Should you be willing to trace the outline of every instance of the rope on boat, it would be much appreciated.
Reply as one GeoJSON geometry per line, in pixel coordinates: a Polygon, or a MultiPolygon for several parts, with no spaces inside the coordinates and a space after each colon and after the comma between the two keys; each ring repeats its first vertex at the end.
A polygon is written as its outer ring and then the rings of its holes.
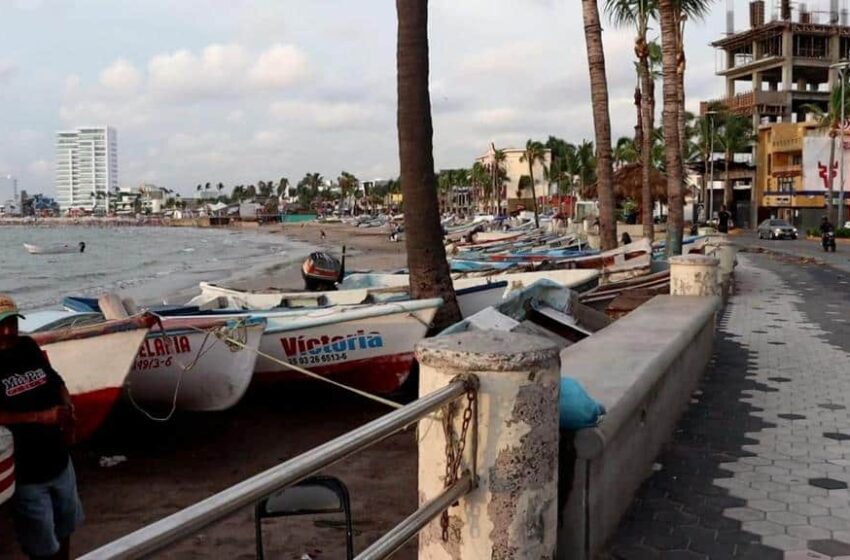
{"type": "MultiPolygon", "coordinates": [[[[253,348],[248,346],[245,341],[240,341],[226,335],[216,335],[225,340],[242,349],[246,349],[268,360],[314,379],[325,382],[363,397],[396,409],[401,408],[403,405],[399,403],[336,381],[275,357],[262,351],[258,348],[253,348]]],[[[186,328],[200,332],[208,332],[201,328],[188,325],[186,328]]],[[[159,321],[162,317],[154,313],[159,321]]]]}
{"type": "MultiPolygon", "coordinates": [[[[173,356],[175,362],[181,370],[173,391],[170,410],[165,416],[158,417],[149,412],[136,402],[132,394],[132,383],[127,383],[126,393],[132,406],[150,420],[157,422],[168,422],[177,411],[177,402],[184,375],[196,367],[201,358],[214,347],[214,343],[206,346],[212,335],[224,342],[232,352],[243,349],[233,343],[241,343],[243,348],[247,346],[243,343],[247,342],[247,324],[241,318],[233,328],[221,327],[206,330],[195,327],[189,327],[205,334],[202,344],[188,365],[183,364],[175,352],[173,356]],[[237,339],[230,335],[235,332],[243,334],[237,339]]],[[[160,315],[149,313],[155,317],[159,327],[159,336],[164,342],[167,350],[172,343],[167,334],[160,315]]]]}

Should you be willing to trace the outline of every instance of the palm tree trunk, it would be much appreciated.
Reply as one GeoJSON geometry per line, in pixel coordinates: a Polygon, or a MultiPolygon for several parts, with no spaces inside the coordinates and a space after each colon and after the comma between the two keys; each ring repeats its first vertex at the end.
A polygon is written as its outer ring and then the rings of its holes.
{"type": "Polygon", "coordinates": [[[597,158],[597,192],[600,210],[600,222],[601,246],[604,251],[617,248],[616,224],[614,218],[614,204],[611,139],[608,92],[602,36],[597,0],[582,0],[583,16],[590,79],[597,158]]]}
{"type": "Polygon", "coordinates": [[[444,304],[436,315],[432,328],[439,330],[461,319],[443,243],[435,182],[432,139],[433,135],[429,89],[428,0],[396,0],[398,23],[397,48],[397,84],[398,104],[397,121],[402,189],[405,205],[405,237],[412,299],[442,297],[444,304]]]}
{"type": "Polygon", "coordinates": [[[724,154],[725,162],[724,189],[724,204],[728,212],[733,212],[734,191],[733,191],[730,173],[730,159],[734,156],[728,151],[724,154]]]}
{"type": "Polygon", "coordinates": [[[665,142],[665,156],[666,160],[668,203],[667,238],[666,250],[668,257],[681,254],[684,219],[683,212],[682,185],[683,174],[681,146],[678,123],[679,111],[678,103],[677,56],[675,13],[678,3],[674,0],[659,0],[659,15],[661,27],[663,75],[663,126],[665,142]]]}
{"type": "Polygon", "coordinates": [[[685,101],[685,90],[684,81],[686,65],[686,58],[684,50],[684,27],[685,23],[682,19],[682,11],[681,6],[676,8],[676,18],[675,20],[677,33],[676,40],[676,74],[678,89],[678,127],[682,158],[686,151],[687,134],[686,136],[685,101]]]}
{"type": "Polygon", "coordinates": [[[536,192],[533,173],[533,165],[531,160],[529,157],[529,175],[531,183],[531,187],[533,200],[533,206],[535,223],[535,227],[539,229],[539,225],[538,206],[536,196],[536,192]]]}
{"type": "Polygon", "coordinates": [[[652,133],[654,126],[654,118],[651,102],[653,86],[649,68],[648,51],[645,40],[645,28],[642,41],[641,56],[639,62],[639,68],[641,75],[641,86],[643,91],[641,97],[641,119],[642,123],[641,138],[642,176],[642,196],[641,209],[644,237],[650,241],[654,241],[654,227],[652,217],[653,204],[651,182],[652,156],[652,133]]]}
{"type": "Polygon", "coordinates": [[[830,134],[831,138],[830,143],[830,152],[827,175],[828,178],[827,183],[828,188],[827,205],[827,215],[830,221],[834,221],[833,212],[833,201],[834,171],[836,144],[836,135],[833,130],[830,134]]]}

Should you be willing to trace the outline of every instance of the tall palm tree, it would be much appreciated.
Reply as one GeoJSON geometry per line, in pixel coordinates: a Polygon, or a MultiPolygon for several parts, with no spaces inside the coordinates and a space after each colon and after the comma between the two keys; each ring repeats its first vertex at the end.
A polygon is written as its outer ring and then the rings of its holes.
{"type": "Polygon", "coordinates": [[[627,137],[620,137],[617,141],[613,151],[614,166],[619,169],[624,165],[636,162],[641,159],[641,154],[635,142],[635,139],[627,137]]]}
{"type": "Polygon", "coordinates": [[[541,142],[528,139],[526,145],[523,155],[519,158],[521,162],[527,162],[528,166],[533,202],[533,206],[535,223],[535,227],[539,228],[539,216],[533,167],[536,162],[543,163],[545,158],[545,148],[541,142]]]}
{"type": "Polygon", "coordinates": [[[433,328],[437,330],[459,321],[461,317],[444,248],[435,184],[432,140],[433,136],[429,87],[428,0],[395,0],[398,22],[397,45],[397,97],[398,101],[397,120],[401,180],[405,207],[404,218],[411,298],[442,297],[444,304],[435,316],[433,328]]]}
{"type": "Polygon", "coordinates": [[[650,21],[657,16],[657,0],[607,0],[606,11],[613,24],[621,26],[632,25],[636,27],[636,34],[634,50],[638,60],[637,64],[640,96],[638,125],[636,129],[636,136],[642,167],[642,201],[641,205],[644,236],[652,241],[654,234],[652,215],[653,204],[651,182],[652,161],[651,157],[655,110],[654,78],[651,66],[652,44],[646,40],[650,21]]]}
{"type": "Polygon", "coordinates": [[[579,183],[582,193],[585,188],[596,180],[596,167],[597,169],[596,154],[593,142],[586,140],[582,140],[575,152],[575,157],[573,161],[573,171],[579,178],[579,183]]]}
{"type": "Polygon", "coordinates": [[[505,170],[503,166],[506,159],[506,153],[501,149],[496,149],[494,144],[491,143],[492,155],[492,160],[490,165],[493,190],[495,197],[495,214],[498,216],[501,212],[501,205],[503,185],[502,175],[505,170]]]}
{"type": "Polygon", "coordinates": [[[735,154],[751,150],[753,140],[752,121],[748,118],[730,113],[724,113],[720,125],[715,134],[715,139],[719,148],[723,150],[725,162],[724,195],[724,204],[733,214],[734,219],[735,215],[733,201],[734,194],[730,174],[730,163],[734,158],[735,154]]]}
{"type": "Polygon", "coordinates": [[[677,0],[659,0],[659,14],[661,26],[663,82],[663,109],[662,116],[665,147],[668,205],[667,241],[666,248],[668,257],[681,254],[684,223],[683,194],[683,171],[681,143],[679,137],[679,100],[677,72],[677,42],[676,15],[679,5],[677,0]]]}
{"type": "MultiPolygon", "coordinates": [[[[485,165],[478,161],[473,164],[470,174],[470,180],[476,194],[476,198],[482,194],[489,204],[489,199],[492,192],[491,189],[490,175],[485,165]]],[[[478,205],[480,201],[476,201],[476,205],[478,205]]]]}
{"type": "Polygon", "coordinates": [[[618,247],[614,212],[613,174],[612,163],[611,133],[608,92],[602,36],[597,0],[582,0],[583,16],[590,80],[596,145],[597,167],[597,193],[599,202],[600,240],[603,251],[618,247]]]}
{"type": "Polygon", "coordinates": [[[677,121],[682,148],[683,152],[686,134],[685,95],[684,81],[686,66],[686,61],[684,45],[684,34],[686,22],[692,20],[702,21],[709,13],[714,0],[674,0],[673,4],[674,10],[673,14],[676,37],[676,69],[677,91],[679,110],[677,121]]]}
{"type": "MultiPolygon", "coordinates": [[[[695,156],[702,165],[701,194],[700,199],[705,205],[708,197],[708,177],[709,161],[712,157],[712,138],[714,125],[712,120],[716,116],[713,114],[709,114],[697,118],[695,122],[694,133],[691,139],[695,156]]],[[[703,209],[707,212],[707,206],[703,209]]]]}

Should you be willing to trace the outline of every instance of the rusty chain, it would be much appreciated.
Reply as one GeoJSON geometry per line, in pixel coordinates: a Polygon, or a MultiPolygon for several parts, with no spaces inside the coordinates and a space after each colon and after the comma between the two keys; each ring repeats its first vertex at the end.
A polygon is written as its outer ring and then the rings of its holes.
{"type": "MultiPolygon", "coordinates": [[[[455,443],[453,426],[456,404],[453,402],[448,405],[444,419],[444,430],[446,441],[445,449],[446,453],[446,468],[444,488],[448,489],[457,482],[466,444],[468,429],[473,417],[475,404],[477,397],[477,389],[471,387],[466,391],[467,405],[463,412],[460,437],[455,443]]],[[[443,542],[449,542],[449,516],[447,508],[442,514],[440,521],[443,542]]]]}

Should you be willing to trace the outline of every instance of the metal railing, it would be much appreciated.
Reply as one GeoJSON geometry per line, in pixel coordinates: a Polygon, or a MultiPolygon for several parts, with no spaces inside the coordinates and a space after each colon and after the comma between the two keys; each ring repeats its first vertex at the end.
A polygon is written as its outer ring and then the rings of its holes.
{"type": "MultiPolygon", "coordinates": [[[[81,556],[79,560],[137,559],[150,555],[234,513],[241,508],[254,505],[258,500],[288,486],[296,483],[398,432],[471,391],[478,391],[478,380],[471,375],[458,380],[411,403],[330,441],[143,528],[81,556]]],[[[466,471],[454,484],[403,521],[358,556],[357,560],[385,558],[397,550],[427,524],[475,486],[475,474],[466,471]]]]}

